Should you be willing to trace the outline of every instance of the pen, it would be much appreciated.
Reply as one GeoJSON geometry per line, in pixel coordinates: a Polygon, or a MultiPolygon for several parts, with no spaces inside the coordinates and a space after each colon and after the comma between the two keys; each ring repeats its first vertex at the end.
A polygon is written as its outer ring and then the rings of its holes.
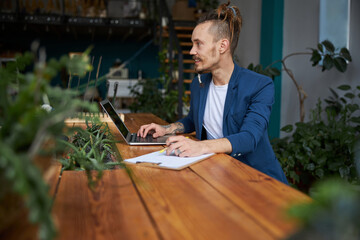
{"type": "MultiPolygon", "coordinates": [[[[161,153],[162,153],[167,150],[168,147],[164,148],[163,149],[158,152],[161,153]]],[[[190,137],[185,137],[188,138],[190,137]]]]}
{"type": "Polygon", "coordinates": [[[166,148],[168,147],[164,148],[158,152],[162,153],[166,150],[168,149],[166,148]]]}

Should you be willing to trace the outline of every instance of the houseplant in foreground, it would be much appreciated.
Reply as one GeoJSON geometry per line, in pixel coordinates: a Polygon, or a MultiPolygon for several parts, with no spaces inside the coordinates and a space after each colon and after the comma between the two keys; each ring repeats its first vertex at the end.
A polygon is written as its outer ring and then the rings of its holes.
{"type": "Polygon", "coordinates": [[[90,68],[87,52],[71,59],[64,55],[60,60],[51,59],[47,62],[44,48],[38,49],[34,43],[33,53],[27,53],[17,57],[15,61],[7,63],[6,68],[0,68],[0,179],[1,183],[0,194],[0,233],[14,222],[24,210],[24,205],[28,210],[29,221],[39,225],[39,239],[52,239],[55,235],[55,229],[51,215],[51,208],[52,202],[48,192],[48,187],[41,175],[51,163],[51,157],[56,149],[56,141],[62,136],[65,125],[64,119],[75,115],[79,109],[86,109],[90,111],[97,111],[97,106],[83,102],[76,98],[78,94],[72,91],[50,86],[49,82],[57,73],[60,69],[65,68],[69,71],[85,74],[90,68]],[[37,161],[44,158],[48,161],[37,161]],[[34,68],[29,71],[31,64],[34,68]]]}
{"type": "Polygon", "coordinates": [[[358,185],[352,185],[343,180],[336,178],[332,178],[325,181],[320,181],[315,184],[313,197],[314,201],[304,204],[292,206],[288,212],[290,216],[296,219],[301,223],[301,227],[298,231],[286,239],[291,240],[311,240],[315,239],[320,240],[336,240],[340,239],[353,240],[359,239],[360,235],[360,224],[359,220],[360,216],[360,208],[359,204],[360,198],[360,189],[358,185]]]}

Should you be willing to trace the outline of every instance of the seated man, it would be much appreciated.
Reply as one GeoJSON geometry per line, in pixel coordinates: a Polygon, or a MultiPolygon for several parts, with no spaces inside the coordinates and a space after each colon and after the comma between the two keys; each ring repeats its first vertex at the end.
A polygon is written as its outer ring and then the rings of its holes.
{"type": "Polygon", "coordinates": [[[177,156],[188,157],[209,153],[226,153],[258,170],[287,184],[286,178],[273,151],[267,135],[267,129],[272,105],[274,101],[274,85],[270,78],[240,67],[233,62],[233,55],[237,45],[242,22],[238,7],[221,4],[218,9],[207,14],[200,19],[192,34],[193,47],[190,52],[195,61],[195,71],[200,75],[192,81],[190,110],[188,116],[175,123],[164,126],[153,124],[141,126],[138,132],[138,136],[144,137],[151,131],[153,138],[173,133],[188,133],[196,131],[196,136],[203,141],[196,141],[180,136],[170,137],[167,142],[167,155],[174,151],[177,156]],[[201,74],[206,71],[210,73],[201,74]]]}

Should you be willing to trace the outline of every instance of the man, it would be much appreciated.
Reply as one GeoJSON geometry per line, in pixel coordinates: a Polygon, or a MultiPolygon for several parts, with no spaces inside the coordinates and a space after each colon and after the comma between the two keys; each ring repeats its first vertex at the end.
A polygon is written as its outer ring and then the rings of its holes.
{"type": "Polygon", "coordinates": [[[190,110],[188,116],[171,125],[161,126],[153,123],[141,126],[137,135],[143,137],[150,133],[155,137],[173,133],[188,133],[196,131],[196,137],[203,141],[195,141],[180,135],[170,137],[167,142],[168,147],[167,154],[172,152],[181,157],[189,157],[209,153],[226,153],[258,170],[286,183],[288,183],[279,163],[276,158],[268,139],[267,130],[271,109],[274,99],[274,88],[272,79],[240,67],[233,62],[233,55],[237,44],[242,22],[239,9],[235,7],[229,7],[229,1],[200,19],[192,34],[193,47],[190,52],[195,61],[195,69],[199,74],[205,71],[210,73],[201,74],[193,80],[191,86],[191,95],[190,110]]]}

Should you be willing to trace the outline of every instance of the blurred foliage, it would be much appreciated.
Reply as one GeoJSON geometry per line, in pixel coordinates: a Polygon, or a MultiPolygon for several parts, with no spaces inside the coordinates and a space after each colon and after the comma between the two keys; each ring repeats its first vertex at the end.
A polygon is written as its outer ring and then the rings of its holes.
{"type": "Polygon", "coordinates": [[[85,170],[88,178],[88,183],[91,188],[94,188],[103,175],[103,170],[109,169],[113,169],[113,167],[119,165],[124,166],[124,164],[114,160],[122,158],[113,148],[115,142],[107,124],[92,119],[90,124],[87,120],[86,123],[86,129],[76,129],[76,133],[70,138],[70,141],[60,140],[63,143],[67,153],[65,157],[59,160],[63,166],[62,171],[67,170],[85,170]],[[91,170],[97,170],[97,175],[94,181],[92,176],[91,170]]]}
{"type": "Polygon", "coordinates": [[[217,9],[219,5],[219,1],[217,0],[196,0],[197,5],[197,9],[200,9],[204,11],[205,12],[207,12],[211,10],[217,9]]]}
{"type": "Polygon", "coordinates": [[[340,179],[327,179],[329,180],[319,182],[314,186],[311,197],[314,198],[312,202],[306,204],[296,205],[291,207],[288,212],[290,216],[299,220],[302,226],[300,230],[288,238],[288,240],[311,240],[315,239],[320,240],[356,240],[360,239],[360,204],[360,189],[358,185],[352,185],[340,179]]]}
{"type": "Polygon", "coordinates": [[[273,139],[272,145],[277,158],[278,158],[286,175],[291,183],[301,190],[307,192],[314,181],[332,176],[337,176],[352,183],[360,181],[356,173],[356,160],[356,151],[360,150],[358,145],[360,140],[360,128],[359,105],[353,101],[360,98],[360,86],[353,90],[349,85],[342,85],[337,88],[342,91],[343,97],[331,89],[332,96],[326,99],[327,105],[323,110],[321,101],[319,100],[317,106],[312,112],[312,116],[310,121],[305,123],[299,122],[295,124],[296,128],[291,125],[284,126],[281,130],[290,134],[294,130],[292,135],[279,139],[273,139]]]}
{"type": "MultiPolygon", "coordinates": [[[[170,64],[168,61],[168,48],[169,40],[163,40],[162,49],[158,54],[160,65],[159,71],[161,75],[161,78],[149,79],[142,79],[136,84],[130,88],[130,93],[136,100],[129,107],[132,112],[148,112],[152,113],[168,122],[175,122],[177,119],[178,93],[173,82],[173,78],[170,73],[170,64]]],[[[178,63],[177,59],[172,59],[173,75],[177,70],[178,63]]],[[[190,100],[183,96],[184,103],[188,103],[190,100]]]]}
{"type": "MultiPolygon", "coordinates": [[[[15,62],[7,62],[6,67],[0,68],[0,170],[0,174],[5,174],[0,179],[6,179],[6,183],[2,182],[1,184],[10,184],[14,192],[22,196],[29,211],[29,218],[31,222],[39,224],[39,239],[53,239],[56,232],[51,216],[52,199],[48,194],[48,187],[42,178],[42,174],[34,160],[39,155],[53,156],[55,151],[59,151],[56,142],[62,135],[65,126],[64,119],[75,115],[80,108],[92,112],[97,111],[97,106],[80,101],[74,91],[61,89],[57,87],[51,87],[49,82],[63,67],[72,72],[78,72],[82,77],[91,68],[87,57],[89,50],[82,55],[70,59],[65,55],[59,60],[51,59],[47,62],[44,48],[33,49],[33,53],[27,53],[16,57],[15,62]]],[[[7,197],[4,192],[1,197],[7,197]]]]}
{"type": "Polygon", "coordinates": [[[135,100],[129,107],[132,112],[149,112],[154,114],[164,120],[170,122],[176,121],[176,111],[178,102],[178,92],[174,90],[169,91],[166,95],[164,92],[165,90],[161,88],[163,82],[159,79],[142,79],[136,84],[131,88],[131,93],[135,100]]]}
{"type": "Polygon", "coordinates": [[[253,63],[252,63],[246,68],[248,69],[255,72],[262,74],[271,78],[272,78],[273,81],[275,77],[280,75],[281,73],[279,69],[275,67],[271,67],[269,66],[265,68],[260,64],[257,64],[255,67],[253,63]]]}

